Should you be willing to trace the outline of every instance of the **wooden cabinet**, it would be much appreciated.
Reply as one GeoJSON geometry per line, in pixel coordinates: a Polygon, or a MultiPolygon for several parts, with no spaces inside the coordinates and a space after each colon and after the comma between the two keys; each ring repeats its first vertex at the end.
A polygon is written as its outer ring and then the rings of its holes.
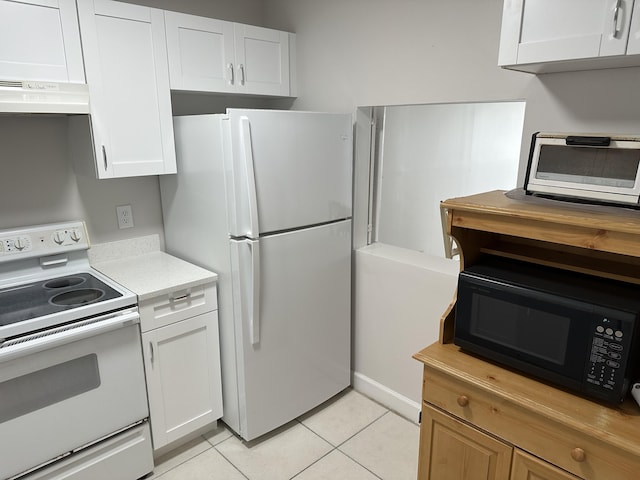
{"type": "Polygon", "coordinates": [[[640,8],[634,0],[567,0],[560,2],[552,0],[509,0],[504,2],[499,58],[499,66],[535,73],[540,73],[598,68],[607,68],[640,65],[640,58],[633,55],[638,53],[640,24],[637,19],[632,24],[632,12],[640,8]]]}
{"type": "Polygon", "coordinates": [[[222,416],[222,396],[217,308],[215,283],[176,291],[140,302],[142,337],[152,436],[155,451],[182,438],[214,422],[222,416]]]}
{"type": "Polygon", "coordinates": [[[291,94],[290,68],[290,46],[294,41],[295,36],[289,33],[275,30],[180,13],[165,11],[169,68],[171,88],[176,90],[252,94],[275,96],[287,96],[291,94]]]}
{"type": "Polygon", "coordinates": [[[85,79],[75,0],[0,0],[0,81],[25,81],[34,80],[56,82],[84,83],[85,79]]]}
{"type": "MultiPolygon", "coordinates": [[[[452,343],[455,318],[455,298],[441,319],[440,341],[413,356],[424,364],[423,399],[419,469],[419,479],[432,480],[449,477],[464,480],[480,478],[555,480],[626,480],[636,477],[640,467],[640,408],[630,397],[617,408],[611,408],[463,352],[452,343]],[[491,478],[489,466],[460,471],[460,459],[479,465],[490,465],[491,459],[500,455],[496,444],[509,447],[510,471],[491,478]],[[440,431],[443,444],[437,445],[433,438],[433,431],[440,431]]],[[[640,218],[635,211],[612,207],[593,208],[531,197],[515,199],[499,191],[443,201],[448,233],[455,239],[460,252],[462,268],[473,265],[481,254],[486,253],[627,282],[640,285],[640,218]]]]}
{"type": "Polygon", "coordinates": [[[439,411],[425,403],[422,410],[422,423],[420,435],[420,451],[429,452],[425,461],[419,464],[419,478],[443,480],[493,480],[508,479],[512,450],[511,446],[494,438],[439,411]]]}
{"type": "MultiPolygon", "coordinates": [[[[107,178],[176,173],[176,166],[163,11],[156,9],[109,0],[78,0],[78,10],[87,81],[90,93],[92,153],[95,159],[95,172],[98,178],[107,178]]],[[[89,158],[82,158],[75,162],[85,173],[90,165],[89,158]]]]}

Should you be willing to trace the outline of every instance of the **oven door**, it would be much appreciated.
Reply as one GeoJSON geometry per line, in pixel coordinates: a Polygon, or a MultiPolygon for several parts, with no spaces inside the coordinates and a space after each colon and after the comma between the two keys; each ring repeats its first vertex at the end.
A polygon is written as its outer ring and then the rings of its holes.
{"type": "Polygon", "coordinates": [[[148,417],[137,307],[22,338],[18,341],[5,342],[0,348],[0,434],[3,446],[0,478],[10,477],[61,457],[148,417]]]}

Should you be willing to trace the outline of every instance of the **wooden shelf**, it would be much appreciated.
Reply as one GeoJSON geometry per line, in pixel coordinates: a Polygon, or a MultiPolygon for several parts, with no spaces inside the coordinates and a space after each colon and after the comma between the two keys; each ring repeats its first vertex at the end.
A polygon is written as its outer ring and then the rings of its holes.
{"type": "MultiPolygon", "coordinates": [[[[495,480],[512,480],[528,478],[529,466],[523,459],[536,458],[536,478],[575,478],[593,480],[627,480],[637,477],[640,470],[640,408],[630,397],[618,407],[612,408],[462,351],[453,342],[456,296],[441,317],[440,340],[413,356],[424,364],[423,405],[428,421],[421,426],[419,476],[420,480],[440,480],[444,471],[449,478],[479,478],[495,480]],[[505,455],[512,459],[513,471],[506,473],[490,466],[505,455]],[[472,473],[460,474],[459,464],[468,458],[476,458],[472,473]],[[436,431],[449,440],[438,443],[437,451],[432,449],[432,436],[436,431]],[[493,440],[484,442],[483,432],[489,434],[493,440]],[[505,448],[495,449],[495,439],[505,448]]],[[[457,243],[462,269],[473,265],[481,255],[489,254],[640,285],[640,211],[621,208],[583,205],[525,196],[516,197],[501,190],[443,201],[441,207],[446,210],[446,231],[457,243]]]]}
{"type": "MultiPolygon", "coordinates": [[[[509,198],[504,191],[493,191],[481,194],[446,200],[441,205],[447,212],[447,232],[456,241],[460,253],[461,269],[473,265],[481,254],[487,253],[640,285],[640,211],[624,208],[575,204],[536,197],[509,198]]],[[[441,319],[440,342],[445,343],[452,341],[453,325],[453,315],[448,310],[441,319]]]]}

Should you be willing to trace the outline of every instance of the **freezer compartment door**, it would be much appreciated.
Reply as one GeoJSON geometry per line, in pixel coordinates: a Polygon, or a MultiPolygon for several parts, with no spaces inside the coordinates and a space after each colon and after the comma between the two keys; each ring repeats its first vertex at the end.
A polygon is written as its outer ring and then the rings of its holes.
{"type": "Polygon", "coordinates": [[[228,129],[231,144],[225,153],[226,170],[232,177],[227,185],[231,209],[230,227],[232,236],[257,238],[261,234],[314,225],[350,217],[352,208],[352,116],[348,114],[320,113],[288,111],[229,109],[228,114],[228,129]]]}
{"type": "Polygon", "coordinates": [[[256,241],[232,241],[232,254],[234,270],[234,317],[236,332],[240,422],[240,435],[246,440],[251,440],[278,427],[308,411],[350,385],[350,320],[351,220],[269,236],[256,241]]]}

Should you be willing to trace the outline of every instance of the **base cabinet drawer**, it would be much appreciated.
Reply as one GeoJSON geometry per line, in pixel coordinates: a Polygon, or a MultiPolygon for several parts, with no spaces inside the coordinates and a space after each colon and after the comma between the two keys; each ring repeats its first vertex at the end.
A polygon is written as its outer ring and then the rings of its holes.
{"type": "Polygon", "coordinates": [[[423,403],[420,437],[420,454],[418,478],[422,480],[509,480],[509,475],[512,451],[512,447],[507,444],[496,439],[423,403]]]}
{"type": "Polygon", "coordinates": [[[161,327],[210,311],[217,309],[216,287],[216,283],[211,283],[187,288],[180,288],[164,295],[159,296],[140,302],[139,307],[141,318],[141,330],[144,332],[161,327]]]}
{"type": "Polygon", "coordinates": [[[579,478],[524,452],[514,449],[513,462],[511,480],[580,480],[579,478]]]}

